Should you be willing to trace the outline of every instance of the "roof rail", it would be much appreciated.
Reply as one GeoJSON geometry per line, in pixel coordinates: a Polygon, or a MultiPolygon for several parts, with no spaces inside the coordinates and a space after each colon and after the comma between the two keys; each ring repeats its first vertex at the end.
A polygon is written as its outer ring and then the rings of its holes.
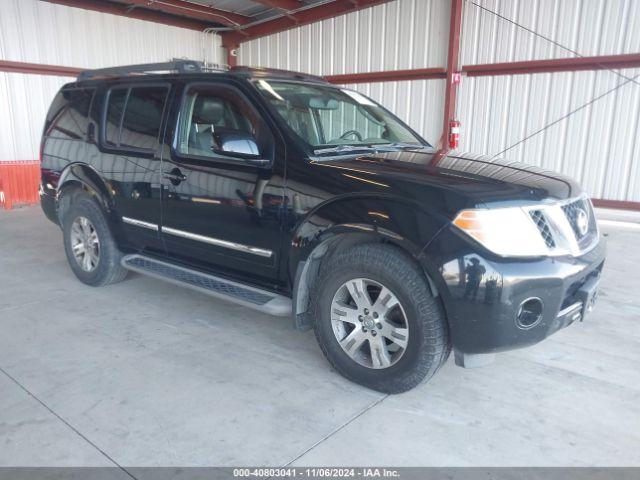
{"type": "Polygon", "coordinates": [[[280,69],[259,67],[235,66],[230,68],[231,72],[235,73],[252,75],[256,77],[273,77],[292,78],[300,80],[307,80],[325,83],[329,82],[323,77],[311,74],[280,69]]]}
{"type": "Polygon", "coordinates": [[[78,82],[98,77],[115,76],[122,76],[139,73],[165,72],[194,73],[198,73],[203,71],[203,63],[198,61],[182,59],[173,59],[168,62],[153,63],[122,66],[105,68],[88,70],[81,71],[77,78],[78,82]]]}

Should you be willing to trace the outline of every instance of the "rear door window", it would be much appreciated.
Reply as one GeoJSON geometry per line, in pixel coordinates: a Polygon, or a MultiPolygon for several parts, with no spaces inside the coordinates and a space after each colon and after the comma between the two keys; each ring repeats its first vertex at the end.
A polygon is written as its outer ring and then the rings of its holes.
{"type": "Polygon", "coordinates": [[[113,89],[109,92],[105,126],[105,140],[108,145],[113,146],[119,146],[120,127],[125,104],[128,93],[128,88],[120,88],[118,89],[113,89]]]}
{"type": "Polygon", "coordinates": [[[137,86],[135,87],[114,88],[109,91],[105,116],[104,129],[104,138],[107,145],[113,148],[142,151],[153,151],[156,147],[160,132],[163,114],[169,90],[168,86],[137,86]]]}

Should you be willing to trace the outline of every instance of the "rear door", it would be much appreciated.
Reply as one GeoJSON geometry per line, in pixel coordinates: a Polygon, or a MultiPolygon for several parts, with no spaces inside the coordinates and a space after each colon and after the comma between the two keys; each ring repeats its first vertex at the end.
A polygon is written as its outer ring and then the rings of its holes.
{"type": "Polygon", "coordinates": [[[281,223],[284,194],[283,181],[283,159],[276,155],[276,137],[264,114],[241,88],[220,81],[187,84],[180,95],[171,119],[170,154],[162,157],[163,183],[163,204],[162,235],[170,256],[200,268],[209,269],[258,284],[272,285],[277,277],[277,267],[282,234],[281,223]],[[259,153],[259,158],[250,159],[230,153],[215,152],[215,132],[224,132],[244,138],[249,136],[255,140],[259,153]]]}
{"type": "Polygon", "coordinates": [[[123,228],[128,241],[132,246],[141,250],[163,251],[159,230],[161,212],[160,191],[161,186],[160,173],[159,137],[164,125],[163,119],[170,92],[170,85],[166,83],[136,83],[131,85],[123,84],[111,86],[104,94],[100,138],[100,151],[92,162],[107,181],[115,202],[115,208],[123,223],[123,228]]]}

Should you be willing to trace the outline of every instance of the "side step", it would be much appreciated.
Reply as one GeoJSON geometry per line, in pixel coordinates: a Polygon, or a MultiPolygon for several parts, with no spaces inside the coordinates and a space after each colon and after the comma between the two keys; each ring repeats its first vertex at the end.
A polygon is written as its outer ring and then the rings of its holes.
{"type": "Polygon", "coordinates": [[[196,290],[209,295],[236,303],[269,314],[279,316],[289,316],[292,312],[292,304],[291,299],[277,294],[231,281],[156,259],[138,254],[131,254],[124,257],[121,263],[127,269],[132,271],[196,290]]]}

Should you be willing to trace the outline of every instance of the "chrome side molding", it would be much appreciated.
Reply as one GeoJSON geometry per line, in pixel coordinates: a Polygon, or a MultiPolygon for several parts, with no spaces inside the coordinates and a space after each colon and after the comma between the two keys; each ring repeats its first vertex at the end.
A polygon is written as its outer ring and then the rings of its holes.
{"type": "Polygon", "coordinates": [[[122,219],[123,222],[129,224],[140,227],[157,231],[159,230],[159,226],[156,224],[151,223],[136,219],[128,217],[123,216],[122,219]]]}
{"type": "Polygon", "coordinates": [[[238,243],[201,235],[168,227],[162,227],[161,232],[188,239],[205,243],[230,249],[269,258],[273,255],[273,251],[238,243]]]}
{"type": "Polygon", "coordinates": [[[122,219],[124,223],[161,232],[180,237],[213,245],[259,256],[267,258],[273,257],[273,251],[243,244],[197,234],[169,227],[160,227],[155,224],[132,218],[123,216],[122,219]]]}

